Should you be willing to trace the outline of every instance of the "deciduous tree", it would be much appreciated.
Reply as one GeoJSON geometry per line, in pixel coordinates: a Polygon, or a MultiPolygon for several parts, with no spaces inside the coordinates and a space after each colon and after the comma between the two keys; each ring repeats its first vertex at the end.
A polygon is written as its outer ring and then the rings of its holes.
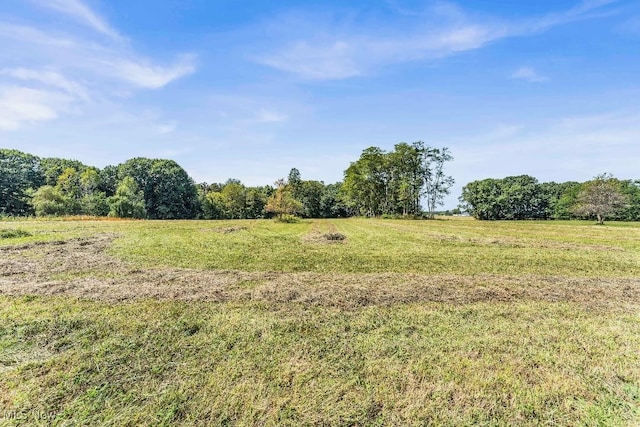
{"type": "Polygon", "coordinates": [[[582,188],[577,198],[577,203],[573,210],[577,215],[596,216],[598,224],[603,224],[605,219],[614,215],[618,212],[625,208],[628,202],[628,197],[620,192],[620,182],[608,174],[603,174],[597,176],[594,180],[584,183],[582,188]]]}
{"type": "Polygon", "coordinates": [[[109,199],[109,205],[110,207],[109,216],[123,218],[146,218],[146,211],[143,191],[140,191],[133,177],[127,176],[121,182],[116,190],[116,194],[109,199]]]}
{"type": "Polygon", "coordinates": [[[35,191],[44,184],[44,179],[40,170],[39,159],[35,156],[15,150],[5,149],[0,149],[0,214],[9,215],[27,215],[32,213],[29,197],[29,190],[35,191]]]}
{"type": "Polygon", "coordinates": [[[276,190],[269,199],[265,208],[266,211],[275,214],[281,218],[286,215],[296,215],[301,213],[302,207],[302,203],[293,197],[293,193],[292,189],[288,183],[282,179],[275,182],[276,190]]]}

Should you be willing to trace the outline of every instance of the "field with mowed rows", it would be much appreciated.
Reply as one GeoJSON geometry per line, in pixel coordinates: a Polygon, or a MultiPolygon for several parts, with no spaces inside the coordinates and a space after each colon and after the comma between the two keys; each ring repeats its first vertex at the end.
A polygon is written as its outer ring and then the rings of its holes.
{"type": "Polygon", "coordinates": [[[467,218],[444,218],[432,221],[372,219],[303,220],[292,225],[266,220],[210,221],[0,220],[0,425],[344,425],[371,426],[394,425],[602,425],[640,425],[640,223],[607,223],[604,227],[581,221],[482,222],[467,218]]]}

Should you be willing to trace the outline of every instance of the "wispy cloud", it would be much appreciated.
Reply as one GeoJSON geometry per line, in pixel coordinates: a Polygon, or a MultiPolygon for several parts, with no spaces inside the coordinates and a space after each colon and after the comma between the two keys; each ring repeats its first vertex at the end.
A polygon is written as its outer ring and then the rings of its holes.
{"type": "Polygon", "coordinates": [[[544,76],[539,74],[536,70],[530,67],[521,67],[512,74],[511,77],[513,79],[526,80],[524,81],[535,83],[539,83],[548,81],[548,78],[544,76]]]}
{"type": "MultiPolygon", "coordinates": [[[[78,44],[74,40],[56,35],[25,25],[18,25],[5,22],[0,22],[0,37],[12,40],[20,45],[27,45],[31,44],[58,48],[63,49],[77,48],[78,44]]],[[[15,43],[4,47],[15,46],[15,43]]]]}
{"type": "Polygon", "coordinates": [[[287,121],[289,117],[287,114],[280,113],[280,112],[262,109],[256,114],[256,121],[259,123],[275,123],[287,121]]]}
{"type": "Polygon", "coordinates": [[[312,42],[302,41],[293,43],[281,51],[259,58],[257,61],[274,68],[300,75],[305,78],[312,79],[340,79],[360,75],[363,71],[356,57],[358,46],[341,40],[326,42],[312,42]]]}
{"type": "MultiPolygon", "coordinates": [[[[440,58],[456,53],[479,48],[504,36],[505,28],[471,24],[463,24],[440,29],[427,30],[423,32],[417,32],[401,38],[382,38],[367,34],[363,35],[342,35],[337,38],[322,36],[313,37],[308,40],[301,40],[289,43],[279,50],[256,58],[257,62],[284,71],[293,73],[307,79],[317,80],[330,79],[342,79],[366,74],[374,67],[390,63],[440,58]]],[[[331,32],[323,29],[323,33],[331,32]]]]}
{"type": "Polygon", "coordinates": [[[182,54],[172,61],[161,61],[136,52],[127,39],[111,26],[109,22],[80,0],[30,0],[36,7],[49,9],[72,18],[92,30],[88,32],[71,26],[62,26],[58,20],[43,22],[27,22],[23,19],[19,20],[0,22],[0,43],[4,44],[0,55],[0,63],[5,66],[0,71],[0,85],[15,88],[3,94],[3,112],[7,114],[2,120],[1,129],[17,129],[24,123],[57,118],[72,106],[79,108],[98,99],[113,99],[123,92],[131,94],[140,89],[159,89],[196,71],[196,57],[192,54],[182,54]],[[10,107],[8,100],[16,101],[16,87],[21,89],[27,100],[14,108],[10,107]]]}
{"type": "Polygon", "coordinates": [[[255,56],[255,62],[311,80],[342,79],[367,74],[377,67],[389,64],[413,61],[433,60],[484,47],[491,43],[510,37],[528,36],[545,31],[553,27],[584,19],[589,19],[613,12],[606,8],[617,0],[586,0],[571,9],[560,13],[551,14],[527,21],[513,22],[497,19],[477,18],[469,16],[461,9],[449,3],[441,3],[430,9],[428,13],[418,14],[407,21],[405,30],[402,35],[392,32],[386,35],[384,25],[380,26],[363,24],[357,25],[346,24],[338,17],[333,16],[322,20],[314,16],[288,16],[277,18],[283,21],[278,25],[271,23],[270,27],[282,32],[280,47],[255,56]],[[291,28],[289,34],[281,28],[291,28]]]}
{"type": "Polygon", "coordinates": [[[126,58],[107,58],[103,60],[106,69],[112,71],[113,76],[120,78],[139,87],[153,89],[161,88],[173,81],[193,73],[196,69],[194,55],[183,55],[176,63],[168,66],[159,66],[151,63],[145,59],[136,58],[132,59],[126,58]]]}
{"type": "Polygon", "coordinates": [[[87,100],[88,98],[88,92],[84,86],[68,79],[60,73],[49,70],[36,70],[19,67],[20,68],[4,69],[0,69],[0,75],[8,76],[25,81],[35,81],[51,87],[60,89],[69,94],[87,100]]]}
{"type": "MultiPolygon", "coordinates": [[[[555,13],[551,13],[545,16],[524,22],[521,26],[522,34],[527,34],[544,31],[556,26],[563,25],[578,21],[603,17],[618,13],[618,11],[607,7],[614,5],[620,0],[583,0],[574,7],[565,11],[555,13]]],[[[517,29],[514,29],[514,34],[518,34],[517,29]]]]}
{"type": "Polygon", "coordinates": [[[87,26],[111,38],[118,40],[122,38],[120,34],[113,28],[104,19],[79,0],[30,0],[43,7],[46,7],[69,16],[73,18],[82,24],[87,26]]]}
{"type": "Polygon", "coordinates": [[[157,126],[157,130],[159,134],[164,135],[172,133],[176,130],[177,126],[177,122],[169,122],[171,123],[161,124],[157,126]]]}
{"type": "Polygon", "coordinates": [[[54,92],[43,90],[38,90],[25,87],[13,86],[0,88],[0,130],[15,130],[19,129],[26,123],[30,123],[54,119],[58,116],[59,112],[65,110],[68,106],[71,99],[67,96],[54,92]]]}
{"type": "Polygon", "coordinates": [[[451,165],[461,185],[471,180],[493,177],[501,177],[526,173],[543,180],[584,180],[604,171],[610,171],[620,178],[635,178],[637,174],[637,159],[640,154],[640,145],[636,144],[640,137],[640,112],[629,111],[602,114],[564,117],[534,128],[523,128],[518,132],[506,138],[496,140],[493,130],[485,135],[477,136],[472,146],[455,147],[456,161],[451,165]],[[490,160],[500,158],[500,163],[490,160]]]}

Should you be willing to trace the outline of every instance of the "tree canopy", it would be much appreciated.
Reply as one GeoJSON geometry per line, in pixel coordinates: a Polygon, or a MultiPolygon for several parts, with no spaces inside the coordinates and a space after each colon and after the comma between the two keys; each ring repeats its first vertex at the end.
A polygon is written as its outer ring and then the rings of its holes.
{"type": "Polygon", "coordinates": [[[44,184],[44,178],[41,169],[39,159],[35,156],[15,150],[4,149],[0,149],[0,214],[16,216],[23,215],[27,215],[32,213],[32,206],[30,205],[29,190],[35,190],[44,184]]]}
{"type": "MultiPolygon", "coordinates": [[[[344,171],[344,181],[330,184],[305,178],[297,168],[291,168],[286,180],[279,180],[276,185],[248,186],[234,178],[222,183],[195,183],[185,170],[173,160],[138,157],[100,169],[74,160],[59,158],[42,158],[12,149],[0,149],[0,216],[59,216],[66,215],[115,216],[154,219],[258,219],[293,213],[306,218],[331,218],[357,215],[370,216],[433,217],[453,184],[453,179],[444,169],[453,158],[448,148],[433,148],[420,141],[411,143],[401,142],[388,152],[378,147],[369,147],[344,171]]],[[[595,218],[601,223],[605,220],[640,220],[640,180],[621,180],[608,175],[600,175],[587,182],[540,182],[529,174],[499,178],[490,178],[469,182],[462,188],[459,209],[481,220],[504,220],[595,218]]]]}
{"type": "Polygon", "coordinates": [[[608,175],[601,175],[590,181],[582,183],[572,181],[561,183],[550,182],[540,183],[534,177],[523,175],[496,179],[491,178],[471,182],[464,186],[460,198],[460,206],[474,217],[484,220],[564,219],[596,217],[601,224],[605,218],[623,220],[640,220],[640,182],[631,180],[621,181],[608,175]]]}
{"type": "Polygon", "coordinates": [[[629,197],[621,192],[620,187],[620,182],[609,175],[604,174],[596,177],[594,180],[584,183],[580,191],[577,196],[577,202],[574,208],[574,212],[579,215],[584,215],[597,218],[598,224],[603,224],[606,217],[610,217],[621,211],[628,203],[629,197]]]}
{"type": "Polygon", "coordinates": [[[386,152],[377,147],[370,147],[364,150],[358,160],[352,163],[345,172],[342,190],[348,205],[358,214],[368,216],[391,215],[418,215],[422,214],[421,199],[425,199],[427,203],[427,213],[430,218],[434,216],[436,207],[441,206],[453,183],[453,178],[445,174],[444,169],[445,164],[453,159],[447,148],[438,149],[427,146],[420,140],[411,144],[403,143],[396,144],[393,151],[386,152]]]}

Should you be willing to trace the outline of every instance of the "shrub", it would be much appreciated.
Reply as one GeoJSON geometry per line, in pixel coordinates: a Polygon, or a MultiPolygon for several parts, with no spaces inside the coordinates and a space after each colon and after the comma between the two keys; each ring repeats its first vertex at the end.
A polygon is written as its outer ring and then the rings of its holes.
{"type": "Polygon", "coordinates": [[[289,223],[298,223],[300,220],[300,218],[294,215],[286,214],[282,214],[284,215],[277,216],[275,219],[276,222],[289,223]]]}

